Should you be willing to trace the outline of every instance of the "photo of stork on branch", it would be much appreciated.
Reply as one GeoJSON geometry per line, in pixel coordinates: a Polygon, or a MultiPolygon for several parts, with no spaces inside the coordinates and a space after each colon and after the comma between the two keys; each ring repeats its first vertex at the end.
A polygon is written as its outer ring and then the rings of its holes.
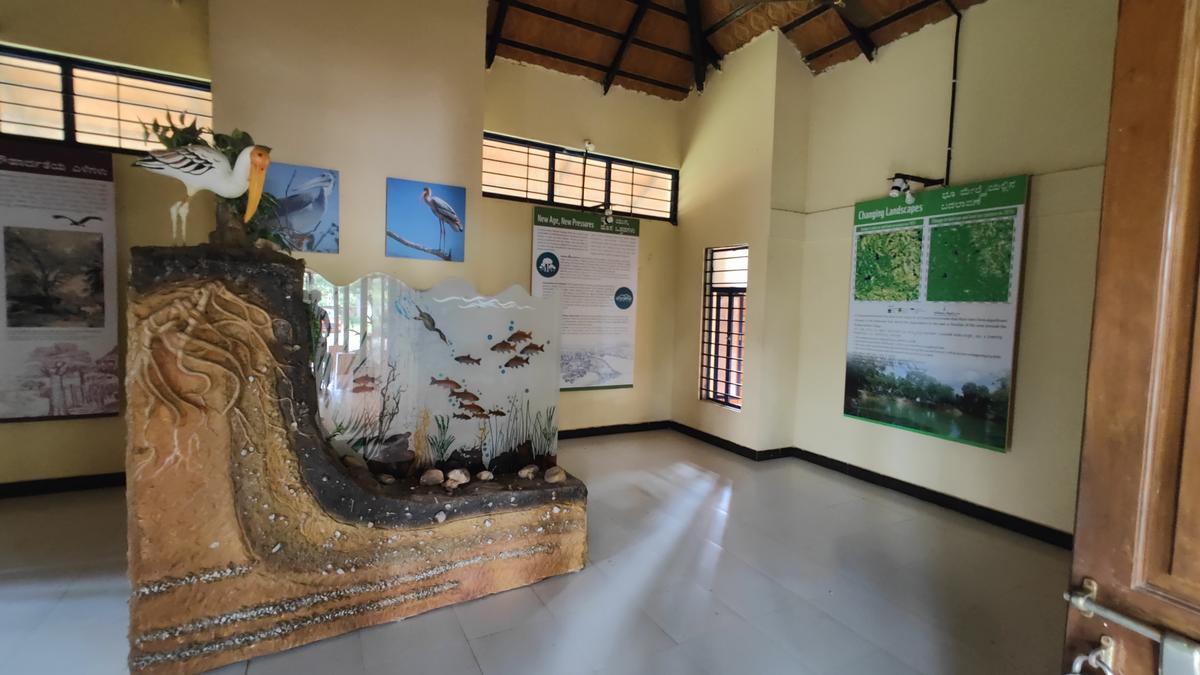
{"type": "Polygon", "coordinates": [[[461,262],[465,258],[466,192],[465,187],[393,178],[387,178],[386,236],[386,256],[461,262]]]}

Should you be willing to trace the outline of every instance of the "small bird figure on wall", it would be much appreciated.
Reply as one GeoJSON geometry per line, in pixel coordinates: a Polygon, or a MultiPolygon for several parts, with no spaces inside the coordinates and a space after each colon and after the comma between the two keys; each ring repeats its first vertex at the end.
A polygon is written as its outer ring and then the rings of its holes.
{"type": "Polygon", "coordinates": [[[243,149],[232,166],[221,151],[202,145],[188,145],[180,148],[149,151],[148,155],[136,161],[133,165],[177,179],[187,188],[187,197],[171,207],[173,241],[180,242],[186,236],[186,222],[190,200],[197,192],[207,190],[227,199],[234,199],[249,192],[244,222],[249,223],[257,209],[262,196],[266,173],[270,162],[270,147],[252,145],[243,149]]]}
{"type": "Polygon", "coordinates": [[[77,227],[84,227],[88,222],[93,221],[103,222],[102,218],[98,216],[86,216],[77,220],[66,215],[56,214],[51,216],[53,219],[66,220],[70,226],[77,227]]]}
{"type": "Polygon", "coordinates": [[[444,250],[445,246],[446,225],[449,224],[455,232],[464,232],[464,225],[454,209],[445,201],[433,195],[429,187],[425,187],[422,192],[422,200],[431,210],[439,222],[440,229],[439,250],[444,250]]]}

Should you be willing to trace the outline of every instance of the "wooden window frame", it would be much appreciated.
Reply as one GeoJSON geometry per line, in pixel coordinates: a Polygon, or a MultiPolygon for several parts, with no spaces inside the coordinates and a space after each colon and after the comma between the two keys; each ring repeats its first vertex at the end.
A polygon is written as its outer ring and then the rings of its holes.
{"type": "MultiPolygon", "coordinates": [[[[488,191],[487,185],[481,188],[484,197],[588,211],[603,211],[604,205],[590,206],[556,200],[555,189],[556,182],[555,169],[557,158],[562,157],[581,162],[585,155],[583,151],[486,131],[482,134],[485,139],[549,152],[549,173],[546,199],[516,196],[488,191]]],[[[663,220],[677,225],[679,173],[677,169],[592,153],[586,153],[587,161],[603,163],[604,169],[604,204],[611,204],[611,174],[613,165],[637,168],[670,175],[672,180],[669,215],[665,217],[614,209],[615,214],[650,220],[663,220]]]]}

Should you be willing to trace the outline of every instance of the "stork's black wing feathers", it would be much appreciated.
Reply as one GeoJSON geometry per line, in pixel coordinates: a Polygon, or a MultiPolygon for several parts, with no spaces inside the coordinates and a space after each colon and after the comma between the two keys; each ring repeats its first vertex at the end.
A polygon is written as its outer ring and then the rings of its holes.
{"type": "Polygon", "coordinates": [[[214,153],[218,155],[217,151],[201,146],[186,146],[181,148],[151,151],[147,156],[135,161],[134,166],[157,171],[173,170],[182,173],[192,175],[201,175],[209,172],[216,168],[214,153]]]}

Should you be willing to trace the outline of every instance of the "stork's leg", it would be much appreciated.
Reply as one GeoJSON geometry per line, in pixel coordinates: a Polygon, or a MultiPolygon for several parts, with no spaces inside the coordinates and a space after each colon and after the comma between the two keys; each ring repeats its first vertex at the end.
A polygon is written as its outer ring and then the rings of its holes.
{"type": "Polygon", "coordinates": [[[180,233],[181,243],[186,243],[186,229],[187,219],[190,207],[190,198],[189,200],[182,202],[179,212],[180,218],[180,233]]]}
{"type": "Polygon", "coordinates": [[[179,211],[184,202],[175,202],[170,208],[172,231],[172,244],[179,244],[178,236],[179,226],[179,211]]]}

